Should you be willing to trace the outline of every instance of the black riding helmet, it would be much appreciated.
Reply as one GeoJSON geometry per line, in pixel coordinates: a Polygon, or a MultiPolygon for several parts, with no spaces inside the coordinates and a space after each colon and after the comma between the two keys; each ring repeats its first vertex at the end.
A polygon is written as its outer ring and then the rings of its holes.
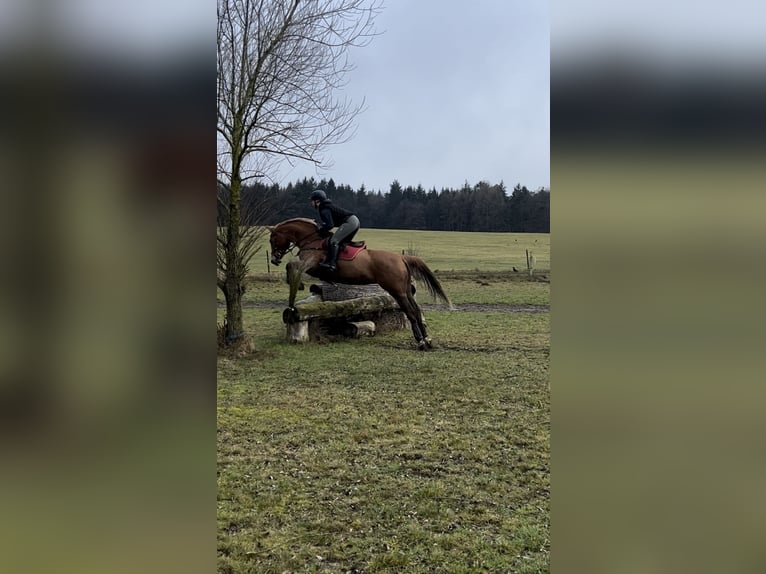
{"type": "Polygon", "coordinates": [[[322,201],[326,201],[327,199],[326,193],[324,191],[317,189],[311,193],[310,198],[309,196],[310,201],[318,200],[322,201]]]}

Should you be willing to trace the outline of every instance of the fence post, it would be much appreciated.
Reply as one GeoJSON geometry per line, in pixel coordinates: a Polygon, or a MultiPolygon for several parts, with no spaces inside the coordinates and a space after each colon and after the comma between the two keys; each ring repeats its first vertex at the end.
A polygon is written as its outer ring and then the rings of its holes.
{"type": "Polygon", "coordinates": [[[529,252],[529,250],[526,250],[527,254],[527,267],[529,275],[531,278],[533,275],[533,271],[536,263],[536,259],[533,253],[529,252]]]}

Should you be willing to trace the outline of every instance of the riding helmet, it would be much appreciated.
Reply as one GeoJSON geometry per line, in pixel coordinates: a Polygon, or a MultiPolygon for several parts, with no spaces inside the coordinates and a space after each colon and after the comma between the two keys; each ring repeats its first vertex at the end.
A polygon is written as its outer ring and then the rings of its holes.
{"type": "Polygon", "coordinates": [[[309,199],[312,201],[317,200],[323,201],[327,200],[327,197],[325,192],[321,190],[318,189],[314,191],[311,194],[309,199]]]}

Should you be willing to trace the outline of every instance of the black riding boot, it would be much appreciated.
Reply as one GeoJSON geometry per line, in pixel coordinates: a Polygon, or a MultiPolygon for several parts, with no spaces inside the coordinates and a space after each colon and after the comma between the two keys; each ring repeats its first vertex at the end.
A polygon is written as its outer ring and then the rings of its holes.
{"type": "Polygon", "coordinates": [[[328,246],[328,251],[327,256],[324,262],[319,265],[331,272],[336,272],[336,264],[339,251],[339,245],[332,242],[330,242],[328,246]]]}

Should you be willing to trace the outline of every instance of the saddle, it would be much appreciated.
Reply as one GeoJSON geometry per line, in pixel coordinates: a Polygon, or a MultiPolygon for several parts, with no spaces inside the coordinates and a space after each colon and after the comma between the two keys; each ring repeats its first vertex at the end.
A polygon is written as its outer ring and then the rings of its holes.
{"type": "MultiPolygon", "coordinates": [[[[353,260],[357,256],[359,252],[367,248],[365,241],[352,241],[348,243],[341,243],[338,256],[338,260],[353,260]]],[[[326,250],[328,241],[327,239],[322,242],[322,248],[326,250]]]]}

